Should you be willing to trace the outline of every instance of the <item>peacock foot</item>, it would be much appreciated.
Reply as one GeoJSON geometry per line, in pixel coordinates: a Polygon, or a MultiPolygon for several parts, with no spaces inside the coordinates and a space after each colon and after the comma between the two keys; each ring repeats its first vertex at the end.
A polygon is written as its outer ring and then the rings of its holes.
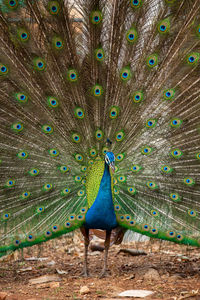
{"type": "Polygon", "coordinates": [[[89,277],[89,273],[88,270],[84,269],[83,270],[81,273],[81,277],[82,276],[86,278],[89,277]]]}
{"type": "Polygon", "coordinates": [[[109,272],[105,269],[104,268],[99,276],[99,278],[103,278],[107,277],[108,273],[109,272]]]}

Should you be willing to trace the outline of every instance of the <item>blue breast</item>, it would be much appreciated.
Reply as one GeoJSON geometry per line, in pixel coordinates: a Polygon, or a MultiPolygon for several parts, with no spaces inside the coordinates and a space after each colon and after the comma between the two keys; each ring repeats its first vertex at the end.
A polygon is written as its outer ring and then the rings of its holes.
{"type": "Polygon", "coordinates": [[[99,191],[97,196],[93,204],[89,209],[86,214],[86,220],[85,227],[90,229],[94,229],[111,230],[117,226],[116,216],[114,210],[112,195],[111,186],[111,178],[109,170],[109,167],[106,163],[103,176],[100,185],[99,191]]]}

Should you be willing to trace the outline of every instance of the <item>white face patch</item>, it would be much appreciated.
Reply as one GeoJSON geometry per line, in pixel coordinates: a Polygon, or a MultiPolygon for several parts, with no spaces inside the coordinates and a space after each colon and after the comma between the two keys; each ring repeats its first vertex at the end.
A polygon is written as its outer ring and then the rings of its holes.
{"type": "Polygon", "coordinates": [[[110,164],[110,160],[108,156],[106,154],[105,159],[106,162],[109,166],[110,164]]]}

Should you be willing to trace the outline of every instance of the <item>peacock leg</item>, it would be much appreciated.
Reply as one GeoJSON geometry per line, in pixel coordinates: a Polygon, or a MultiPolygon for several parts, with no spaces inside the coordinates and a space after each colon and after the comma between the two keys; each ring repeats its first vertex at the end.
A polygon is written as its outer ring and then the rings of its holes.
{"type": "Polygon", "coordinates": [[[110,230],[106,230],[106,237],[104,245],[105,245],[105,249],[104,262],[104,266],[100,275],[100,278],[102,278],[106,276],[107,272],[107,266],[108,252],[110,244],[111,231],[110,230]]]}
{"type": "Polygon", "coordinates": [[[88,277],[89,276],[88,267],[88,254],[89,238],[89,229],[85,228],[82,227],[81,230],[82,235],[83,233],[84,239],[85,250],[84,255],[84,264],[82,274],[84,277],[88,277]]]}

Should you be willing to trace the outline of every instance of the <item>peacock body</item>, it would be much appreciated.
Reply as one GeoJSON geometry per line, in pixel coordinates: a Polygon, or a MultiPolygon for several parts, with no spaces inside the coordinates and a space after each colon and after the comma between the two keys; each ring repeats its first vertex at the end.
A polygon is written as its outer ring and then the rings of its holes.
{"type": "Polygon", "coordinates": [[[0,123],[0,256],[14,250],[47,241],[81,227],[88,245],[88,232],[91,228],[107,230],[107,241],[111,230],[116,228],[129,229],[152,237],[200,247],[200,66],[200,5],[199,0],[106,0],[53,1],[21,0],[1,0],[1,4],[0,123]]]}

